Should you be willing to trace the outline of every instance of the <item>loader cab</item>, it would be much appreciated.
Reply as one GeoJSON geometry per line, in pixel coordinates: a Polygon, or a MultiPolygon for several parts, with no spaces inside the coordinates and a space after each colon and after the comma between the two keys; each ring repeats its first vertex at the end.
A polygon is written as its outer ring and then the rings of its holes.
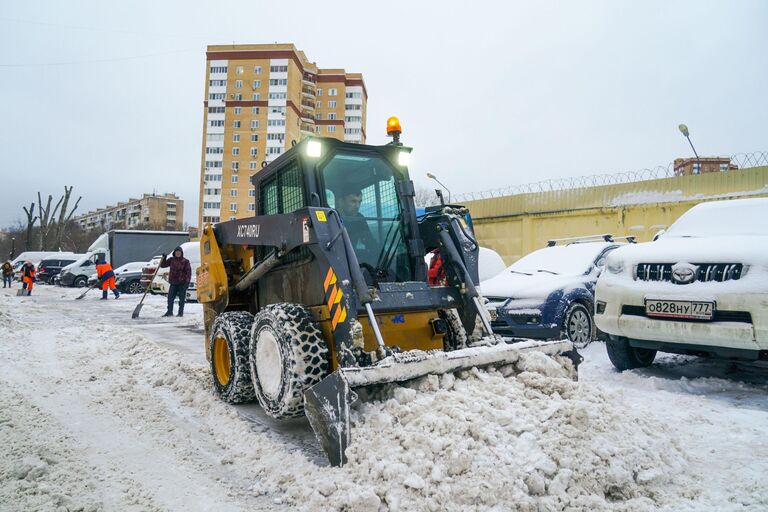
{"type": "Polygon", "coordinates": [[[336,139],[313,137],[302,141],[251,179],[255,187],[257,215],[289,213],[305,206],[333,208],[346,228],[366,280],[370,285],[380,282],[401,282],[420,279],[423,274],[423,253],[416,258],[409,254],[409,240],[419,237],[412,195],[413,186],[410,181],[406,164],[411,149],[396,145],[372,146],[340,142],[336,139]]]}

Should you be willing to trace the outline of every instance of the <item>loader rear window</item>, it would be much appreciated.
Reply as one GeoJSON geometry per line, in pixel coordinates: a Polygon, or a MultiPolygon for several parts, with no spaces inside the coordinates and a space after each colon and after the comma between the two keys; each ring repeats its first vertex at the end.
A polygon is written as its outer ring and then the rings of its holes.
{"type": "Polygon", "coordinates": [[[289,213],[306,206],[301,170],[297,162],[293,161],[271,178],[261,183],[260,187],[259,208],[259,215],[269,215],[283,213],[289,213]]]}

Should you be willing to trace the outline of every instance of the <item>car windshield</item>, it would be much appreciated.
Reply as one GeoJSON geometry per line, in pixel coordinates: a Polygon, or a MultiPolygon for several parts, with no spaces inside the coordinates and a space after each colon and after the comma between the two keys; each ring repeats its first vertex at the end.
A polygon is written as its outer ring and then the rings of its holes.
{"type": "Polygon", "coordinates": [[[593,264],[598,256],[608,245],[603,243],[583,243],[543,248],[527,255],[516,262],[506,270],[512,273],[535,274],[580,275],[587,272],[593,264]]]}
{"type": "Polygon", "coordinates": [[[768,224],[765,220],[768,215],[768,199],[745,199],[701,204],[689,210],[670,226],[667,232],[663,234],[663,238],[674,237],[699,237],[720,236],[751,235],[768,236],[768,224]]]}
{"type": "Polygon", "coordinates": [[[348,154],[338,153],[331,158],[322,170],[327,205],[337,210],[346,228],[359,262],[380,280],[393,280],[402,281],[410,279],[410,265],[402,232],[403,226],[395,176],[392,166],[380,156],[365,154],[348,154]]]}

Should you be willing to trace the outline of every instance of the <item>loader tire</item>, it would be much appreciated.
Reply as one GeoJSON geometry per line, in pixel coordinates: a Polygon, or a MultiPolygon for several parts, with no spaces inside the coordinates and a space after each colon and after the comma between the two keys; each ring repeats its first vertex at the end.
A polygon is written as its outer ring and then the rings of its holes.
{"type": "Polygon", "coordinates": [[[450,309],[448,310],[439,310],[438,315],[447,323],[448,329],[444,338],[444,347],[445,351],[451,351],[467,347],[467,334],[465,330],[460,317],[456,309],[450,309]]]}
{"type": "Polygon", "coordinates": [[[616,369],[621,372],[626,370],[650,366],[652,364],[657,352],[656,350],[631,347],[627,339],[619,336],[610,335],[606,343],[606,347],[609,358],[616,369]]]}
{"type": "Polygon", "coordinates": [[[211,337],[209,345],[209,355],[212,378],[216,393],[227,403],[235,404],[253,401],[255,396],[250,374],[248,353],[253,315],[248,312],[240,311],[224,312],[214,320],[211,331],[211,337]]]}
{"type": "Polygon", "coordinates": [[[268,415],[276,419],[302,416],[304,412],[304,392],[327,376],[329,366],[327,345],[320,330],[304,307],[296,304],[282,303],[267,306],[255,315],[250,344],[250,370],[256,396],[261,406],[268,415]]]}

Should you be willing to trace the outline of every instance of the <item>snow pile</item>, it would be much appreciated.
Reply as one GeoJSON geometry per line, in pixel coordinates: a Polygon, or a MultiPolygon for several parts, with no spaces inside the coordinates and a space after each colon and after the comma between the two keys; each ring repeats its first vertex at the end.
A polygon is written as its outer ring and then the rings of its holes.
{"type": "MultiPolygon", "coordinates": [[[[255,492],[283,496],[279,502],[306,510],[480,510],[513,504],[520,510],[560,510],[571,506],[593,509],[654,509],[656,489],[669,483],[685,466],[685,458],[666,426],[635,416],[606,394],[563,377],[561,368],[539,352],[523,355],[517,369],[509,367],[488,371],[467,371],[458,375],[428,376],[405,386],[389,385],[355,411],[348,465],[341,469],[326,467],[317,447],[305,446],[303,453],[271,427],[250,424],[211,394],[208,370],[203,365],[188,367],[169,361],[167,350],[138,341],[131,343],[120,364],[149,386],[181,395],[181,402],[205,418],[202,431],[214,437],[227,453],[221,463],[236,466],[253,481],[255,492]]],[[[131,411],[134,401],[130,396],[120,404],[128,417],[141,412],[146,419],[155,417],[149,410],[131,411]]],[[[137,381],[130,378],[129,386],[117,384],[114,391],[125,397],[137,381]]]]}

